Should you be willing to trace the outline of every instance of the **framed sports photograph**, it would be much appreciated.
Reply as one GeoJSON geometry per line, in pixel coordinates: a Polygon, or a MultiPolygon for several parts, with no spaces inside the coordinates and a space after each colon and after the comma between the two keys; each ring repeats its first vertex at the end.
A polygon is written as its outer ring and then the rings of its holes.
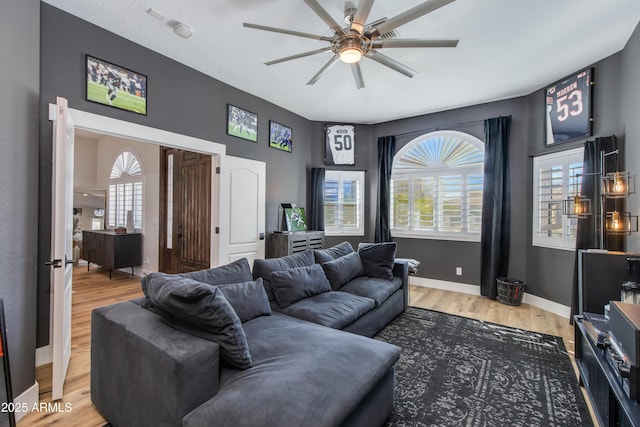
{"type": "Polygon", "coordinates": [[[325,125],[325,165],[355,165],[355,126],[346,124],[325,125]]]}
{"type": "Polygon", "coordinates": [[[248,140],[253,142],[257,142],[258,136],[258,118],[257,114],[245,110],[230,104],[228,104],[227,115],[227,134],[233,136],[248,140]]]}
{"type": "Polygon", "coordinates": [[[300,207],[292,207],[284,209],[287,228],[287,231],[307,231],[305,209],[300,207]]]}
{"type": "Polygon", "coordinates": [[[288,127],[273,121],[270,121],[270,132],[269,143],[270,147],[278,149],[284,151],[288,152],[292,152],[292,129],[288,127]]]}
{"type": "Polygon", "coordinates": [[[86,54],[86,100],[129,111],[143,115],[147,115],[147,77],[142,74],[91,56],[86,54]]]}
{"type": "Polygon", "coordinates": [[[593,84],[593,68],[587,68],[545,89],[545,145],[549,146],[591,136],[593,120],[592,114],[593,84]]]}

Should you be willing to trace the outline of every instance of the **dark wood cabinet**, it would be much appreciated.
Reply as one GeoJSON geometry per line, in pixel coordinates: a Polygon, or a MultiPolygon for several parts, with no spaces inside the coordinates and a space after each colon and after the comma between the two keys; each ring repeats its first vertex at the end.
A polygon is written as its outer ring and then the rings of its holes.
{"type": "Polygon", "coordinates": [[[300,231],[294,232],[272,233],[269,238],[268,247],[268,258],[274,258],[289,255],[311,249],[320,249],[324,248],[325,235],[324,231],[300,231]]]}
{"type": "Polygon", "coordinates": [[[99,265],[103,268],[110,270],[110,279],[112,270],[127,267],[131,267],[133,276],[133,267],[138,266],[142,264],[142,235],[139,233],[134,233],[118,234],[110,230],[95,230],[91,231],[83,231],[83,258],[88,261],[87,269],[91,263],[99,265]]]}
{"type": "Polygon", "coordinates": [[[598,347],[587,331],[582,316],[574,316],[575,332],[575,359],[579,370],[580,382],[586,390],[601,427],[618,426],[640,427],[640,403],[627,397],[606,359],[604,348],[598,347]]]}

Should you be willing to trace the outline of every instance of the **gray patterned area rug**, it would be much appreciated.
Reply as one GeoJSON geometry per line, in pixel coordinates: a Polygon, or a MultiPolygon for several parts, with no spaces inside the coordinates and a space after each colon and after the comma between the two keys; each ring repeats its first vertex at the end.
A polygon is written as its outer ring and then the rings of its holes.
{"type": "Polygon", "coordinates": [[[396,395],[394,411],[386,426],[523,426],[593,426],[592,422],[563,342],[560,337],[506,327],[490,323],[413,307],[409,308],[374,338],[402,347],[401,359],[395,364],[396,395]]]}

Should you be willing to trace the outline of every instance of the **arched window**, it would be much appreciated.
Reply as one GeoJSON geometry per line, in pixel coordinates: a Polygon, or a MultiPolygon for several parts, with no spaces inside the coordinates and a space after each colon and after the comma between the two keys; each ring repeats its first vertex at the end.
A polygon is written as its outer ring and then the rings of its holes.
{"type": "Polygon", "coordinates": [[[416,237],[480,241],[483,183],[484,145],[479,139],[465,133],[453,131],[438,131],[426,134],[412,140],[395,155],[393,164],[391,182],[391,231],[393,236],[403,237],[416,237]]]}
{"type": "Polygon", "coordinates": [[[109,228],[120,227],[127,227],[128,213],[131,212],[133,226],[136,231],[140,231],[142,227],[143,210],[142,206],[143,198],[143,178],[141,166],[136,156],[129,151],[124,151],[116,157],[112,168],[109,182],[108,201],[107,224],[109,228]]]}

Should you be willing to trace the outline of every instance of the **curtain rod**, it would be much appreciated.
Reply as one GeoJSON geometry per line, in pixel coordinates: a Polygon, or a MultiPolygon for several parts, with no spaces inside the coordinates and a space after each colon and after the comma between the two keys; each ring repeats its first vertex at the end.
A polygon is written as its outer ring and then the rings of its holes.
{"type": "Polygon", "coordinates": [[[532,158],[548,154],[552,154],[582,147],[584,147],[585,141],[580,143],[566,144],[562,144],[558,147],[551,148],[537,153],[528,155],[529,158],[532,158]]]}
{"type": "Polygon", "coordinates": [[[455,123],[444,126],[439,126],[423,129],[416,130],[408,132],[396,134],[396,137],[409,135],[417,133],[421,133],[430,132],[436,131],[444,129],[450,130],[451,127],[461,126],[465,125],[481,123],[484,123],[485,119],[480,119],[482,120],[478,120],[463,122],[455,123]]]}

